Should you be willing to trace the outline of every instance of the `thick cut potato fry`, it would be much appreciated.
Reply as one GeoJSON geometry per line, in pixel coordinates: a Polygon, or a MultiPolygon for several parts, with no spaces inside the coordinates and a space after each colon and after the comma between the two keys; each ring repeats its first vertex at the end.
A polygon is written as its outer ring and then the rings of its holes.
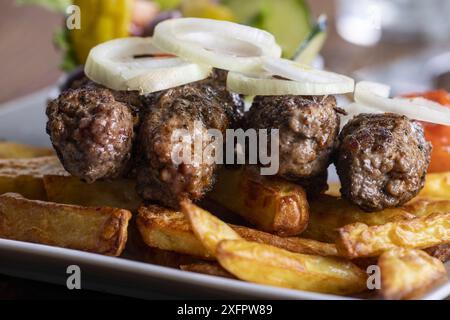
{"type": "Polygon", "coordinates": [[[382,296],[386,299],[408,299],[417,298],[427,290],[438,282],[446,279],[447,275],[445,267],[441,261],[428,255],[428,254],[420,250],[397,248],[385,252],[380,256],[378,264],[381,272],[381,290],[382,296]]]}
{"type": "Polygon", "coordinates": [[[341,184],[339,183],[329,183],[328,188],[328,190],[324,193],[327,195],[335,197],[341,197],[340,188],[341,188],[341,184]]]}
{"type": "Polygon", "coordinates": [[[442,200],[418,198],[414,200],[410,203],[404,206],[403,205],[403,209],[413,214],[417,217],[422,217],[428,215],[432,213],[445,213],[450,212],[450,200],[442,200]]]}
{"type": "Polygon", "coordinates": [[[128,238],[125,250],[122,255],[123,257],[144,262],[178,269],[181,265],[198,263],[205,260],[201,260],[193,256],[177,253],[178,252],[164,250],[148,246],[143,240],[136,226],[136,220],[132,220],[128,227],[128,238]]]}
{"type": "Polygon", "coordinates": [[[236,240],[242,238],[227,224],[207,211],[197,206],[189,201],[183,201],[181,204],[182,211],[188,219],[195,236],[200,240],[203,245],[212,256],[215,256],[218,243],[223,240],[236,240]]]}
{"type": "Polygon", "coordinates": [[[198,263],[180,265],[180,269],[186,271],[194,272],[209,275],[222,277],[236,279],[236,277],[235,277],[224,269],[217,263],[213,262],[200,262],[198,263]]]}
{"type": "Polygon", "coordinates": [[[37,243],[80,250],[114,256],[120,255],[124,248],[127,238],[127,226],[132,214],[127,210],[108,208],[92,208],[39,201],[26,199],[17,194],[8,193],[0,196],[0,237],[8,239],[37,243]]]}
{"type": "Polygon", "coordinates": [[[12,142],[4,141],[0,141],[0,159],[13,159],[11,158],[19,159],[41,157],[54,155],[54,151],[49,148],[38,147],[22,144],[12,142]]]}
{"type": "Polygon", "coordinates": [[[65,170],[61,164],[58,158],[54,156],[49,156],[47,157],[42,157],[26,159],[0,159],[0,174],[3,176],[10,176],[14,177],[22,175],[27,175],[41,177],[45,175],[69,175],[65,170]]]}
{"type": "Polygon", "coordinates": [[[226,208],[238,214],[261,230],[276,234],[282,236],[291,236],[298,235],[307,227],[309,214],[309,207],[305,192],[302,187],[284,180],[272,177],[271,178],[260,176],[259,173],[252,168],[232,169],[225,168],[220,170],[216,184],[209,197],[226,208]]]}
{"type": "Polygon", "coordinates": [[[293,252],[323,256],[339,256],[335,244],[329,243],[325,243],[313,240],[296,237],[280,237],[268,233],[245,227],[232,225],[232,228],[243,238],[250,241],[267,244],[293,252]]]}
{"type": "MultiPolygon", "coordinates": [[[[212,257],[206,250],[202,244],[195,236],[188,220],[183,213],[153,205],[140,208],[136,221],[137,226],[145,243],[149,246],[195,256],[205,259],[211,259],[212,257]]],[[[296,237],[289,237],[285,238],[249,228],[240,226],[230,225],[242,238],[252,241],[269,244],[278,247],[294,252],[309,254],[328,256],[334,256],[338,254],[335,245],[296,237]]]]}
{"type": "Polygon", "coordinates": [[[301,290],[338,294],[349,294],[361,292],[366,289],[366,274],[352,263],[338,258],[324,257],[294,253],[268,245],[242,240],[224,240],[219,243],[217,250],[217,258],[221,266],[239,279],[257,283],[301,290]]]}
{"type": "Polygon", "coordinates": [[[60,163],[57,157],[38,157],[40,158],[20,159],[0,159],[0,194],[11,192],[18,193],[29,199],[43,200],[47,200],[47,197],[43,182],[43,176],[47,174],[68,175],[60,163]]]}
{"type": "Polygon", "coordinates": [[[431,173],[427,174],[426,181],[424,187],[419,194],[419,197],[430,198],[446,199],[450,199],[450,172],[445,172],[443,173],[431,173]]]}
{"type": "Polygon", "coordinates": [[[377,256],[387,250],[399,247],[422,249],[450,242],[450,212],[446,213],[434,213],[421,217],[410,220],[404,221],[393,222],[378,226],[369,226],[362,223],[358,223],[347,225],[339,230],[339,236],[336,243],[339,252],[344,256],[350,258],[377,256]]]}
{"type": "Polygon", "coordinates": [[[402,208],[392,208],[383,210],[378,212],[368,213],[362,210],[356,206],[343,199],[327,195],[323,195],[314,200],[310,204],[310,216],[308,228],[302,234],[303,237],[325,242],[334,242],[338,236],[338,229],[348,224],[359,222],[366,224],[370,226],[379,225],[394,221],[406,220],[415,218],[416,216],[402,208]]]}
{"type": "Polygon", "coordinates": [[[91,184],[86,183],[75,177],[70,176],[48,175],[44,177],[44,185],[48,200],[53,202],[86,206],[106,206],[126,209],[132,211],[138,209],[142,201],[135,191],[135,180],[120,179],[111,181],[98,181],[91,184]]]}
{"type": "Polygon", "coordinates": [[[189,222],[183,213],[155,205],[148,206],[139,208],[136,220],[136,224],[143,240],[148,246],[194,256],[206,259],[212,259],[212,257],[203,245],[195,236],[189,222]]]}

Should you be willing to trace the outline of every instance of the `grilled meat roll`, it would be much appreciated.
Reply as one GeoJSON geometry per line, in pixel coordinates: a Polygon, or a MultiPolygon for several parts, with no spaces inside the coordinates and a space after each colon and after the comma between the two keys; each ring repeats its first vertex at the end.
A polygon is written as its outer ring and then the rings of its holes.
{"type": "Polygon", "coordinates": [[[257,96],[245,118],[246,128],[263,129],[279,129],[279,168],[278,175],[282,177],[296,182],[304,186],[310,194],[320,192],[327,188],[326,177],[326,171],[331,161],[331,157],[336,145],[340,123],[339,109],[337,108],[334,96],[299,96],[289,95],[285,96],[257,96]]]}
{"type": "Polygon", "coordinates": [[[50,136],[53,146],[66,170],[73,175],[87,182],[93,182],[99,179],[120,177],[127,170],[131,154],[134,137],[134,127],[136,120],[134,103],[140,100],[136,93],[117,92],[91,84],[75,89],[70,89],[62,93],[59,97],[48,104],[46,112],[48,119],[46,130],[50,136]]]}
{"type": "Polygon", "coordinates": [[[339,137],[339,146],[335,163],[342,187],[341,192],[343,196],[366,211],[375,211],[404,204],[418,194],[424,185],[427,170],[430,162],[431,144],[425,140],[423,128],[419,122],[410,121],[407,117],[395,114],[387,113],[385,114],[361,114],[353,118],[343,129],[339,137]]]}
{"type": "Polygon", "coordinates": [[[208,159],[191,157],[191,161],[178,163],[173,159],[174,148],[177,148],[178,141],[171,139],[178,129],[185,129],[193,147],[195,139],[204,138],[201,150],[202,156],[210,154],[204,150],[212,142],[212,138],[208,133],[208,129],[215,129],[224,134],[226,129],[235,126],[241,117],[243,109],[243,102],[239,97],[228,92],[222,82],[214,78],[205,80],[170,89],[160,93],[155,103],[144,117],[141,123],[138,140],[138,152],[140,159],[137,169],[138,192],[144,199],[155,201],[171,207],[177,208],[180,200],[187,198],[195,200],[201,198],[212,186],[217,165],[212,159],[208,159]]]}

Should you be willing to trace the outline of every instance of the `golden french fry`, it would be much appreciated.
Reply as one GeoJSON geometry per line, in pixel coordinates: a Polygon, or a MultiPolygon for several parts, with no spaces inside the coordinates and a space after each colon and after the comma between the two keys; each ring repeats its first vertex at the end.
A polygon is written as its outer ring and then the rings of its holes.
{"type": "Polygon", "coordinates": [[[135,219],[128,225],[128,238],[125,250],[123,254],[124,257],[149,263],[178,269],[181,265],[199,263],[197,262],[203,261],[193,256],[182,254],[172,251],[163,250],[158,248],[148,246],[143,240],[136,226],[135,219]]]}
{"type": "Polygon", "coordinates": [[[328,186],[328,190],[324,193],[327,195],[335,197],[340,197],[341,195],[340,191],[341,185],[340,183],[329,183],[328,186]]]}
{"type": "Polygon", "coordinates": [[[306,227],[308,223],[309,212],[309,208],[305,192],[302,187],[290,182],[280,179],[272,177],[270,178],[262,176],[252,168],[231,169],[223,168],[219,173],[215,187],[208,196],[226,208],[238,214],[261,230],[276,234],[282,236],[290,236],[299,235],[306,227]]]}
{"type": "Polygon", "coordinates": [[[336,243],[339,253],[346,257],[351,258],[377,256],[387,250],[399,247],[422,249],[450,242],[450,212],[446,213],[434,213],[421,217],[410,220],[393,222],[377,226],[369,226],[362,223],[358,223],[347,225],[339,229],[339,236],[336,241],[336,243]]]}
{"type": "Polygon", "coordinates": [[[386,299],[408,299],[417,298],[427,290],[438,282],[447,278],[447,273],[445,267],[441,261],[428,255],[428,254],[420,250],[400,248],[396,248],[385,252],[380,256],[378,264],[380,268],[381,276],[381,290],[382,296],[386,299]]]}
{"type": "MultiPolygon", "coordinates": [[[[158,206],[153,205],[140,208],[136,221],[137,226],[144,242],[149,246],[195,256],[205,259],[211,259],[212,257],[193,233],[190,223],[183,213],[158,206]]],[[[333,256],[338,255],[337,250],[334,244],[324,243],[312,240],[295,237],[289,237],[285,238],[242,226],[230,225],[242,238],[252,241],[269,244],[278,247],[294,252],[327,256],[333,256]]]]}
{"type": "Polygon", "coordinates": [[[44,185],[48,200],[53,202],[86,206],[107,206],[126,209],[133,211],[138,209],[142,201],[135,191],[135,180],[119,179],[111,181],[98,181],[91,184],[86,183],[75,177],[70,176],[50,175],[44,177],[44,185]]]}
{"type": "Polygon", "coordinates": [[[241,239],[241,237],[227,224],[207,211],[197,206],[189,201],[183,201],[181,204],[182,211],[188,219],[195,236],[200,240],[203,245],[212,256],[215,256],[217,245],[221,240],[228,240],[241,239]]]}
{"type": "Polygon", "coordinates": [[[302,233],[302,237],[308,238],[325,242],[334,242],[338,236],[338,229],[348,224],[360,222],[370,226],[379,225],[394,221],[406,220],[415,218],[416,216],[402,208],[392,208],[383,210],[378,212],[368,213],[355,206],[344,199],[326,195],[323,195],[310,202],[310,213],[309,224],[306,230],[302,233]]]}
{"type": "Polygon", "coordinates": [[[438,200],[434,199],[434,200],[422,198],[419,198],[414,200],[410,203],[404,206],[403,205],[403,209],[413,214],[417,217],[422,217],[436,212],[443,213],[450,212],[450,200],[438,200]]]}
{"type": "Polygon", "coordinates": [[[243,238],[250,241],[267,244],[293,252],[323,256],[338,256],[337,248],[334,243],[325,243],[314,240],[295,237],[281,237],[268,233],[245,227],[232,225],[232,228],[243,238]]]}
{"type": "Polygon", "coordinates": [[[138,215],[136,219],[136,224],[143,240],[148,246],[194,256],[207,259],[212,259],[212,257],[201,243],[195,236],[189,222],[183,213],[155,205],[138,208],[138,215]]]}
{"type": "Polygon", "coordinates": [[[130,211],[106,207],[102,208],[92,208],[39,201],[26,199],[17,194],[8,193],[0,196],[0,237],[9,239],[43,244],[86,251],[114,256],[120,255],[124,248],[127,238],[127,228],[131,215],[130,211]]]}
{"type": "Polygon", "coordinates": [[[324,257],[294,253],[268,245],[242,240],[222,240],[217,247],[217,258],[221,266],[239,279],[251,282],[301,290],[338,294],[349,294],[361,292],[366,289],[366,274],[352,263],[338,258],[324,257]]]}
{"type": "Polygon", "coordinates": [[[43,176],[49,174],[68,175],[60,163],[58,157],[38,157],[40,158],[20,159],[0,159],[0,194],[9,192],[18,193],[30,199],[43,200],[47,200],[47,196],[45,190],[43,182],[43,176]]]}
{"type": "Polygon", "coordinates": [[[0,141],[0,159],[9,159],[16,158],[14,159],[23,158],[33,158],[38,157],[49,156],[54,155],[54,151],[49,148],[32,146],[24,144],[17,143],[5,141],[0,141]]]}
{"type": "Polygon", "coordinates": [[[193,263],[191,264],[180,265],[180,269],[186,271],[194,272],[209,275],[222,277],[235,279],[235,277],[224,269],[217,263],[213,262],[201,262],[197,263],[193,263]]]}
{"type": "Polygon", "coordinates": [[[41,157],[25,159],[0,159],[0,174],[6,176],[16,176],[27,175],[40,177],[51,174],[58,175],[69,175],[65,170],[61,164],[58,158],[54,156],[49,156],[45,157],[41,157]]]}
{"type": "Polygon", "coordinates": [[[450,199],[450,172],[445,172],[443,173],[431,173],[427,174],[426,181],[424,187],[419,194],[419,197],[431,198],[446,199],[450,199]]]}

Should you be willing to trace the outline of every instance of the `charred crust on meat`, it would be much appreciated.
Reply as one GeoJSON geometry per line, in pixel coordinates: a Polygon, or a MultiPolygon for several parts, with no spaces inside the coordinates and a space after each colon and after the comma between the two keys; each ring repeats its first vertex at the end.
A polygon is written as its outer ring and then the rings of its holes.
{"type": "MultiPolygon", "coordinates": [[[[180,201],[187,198],[195,200],[200,199],[205,193],[211,189],[214,183],[217,164],[210,164],[204,161],[188,164],[183,163],[179,165],[174,163],[171,154],[174,145],[170,138],[176,129],[187,129],[192,136],[195,122],[200,123],[202,134],[208,137],[207,130],[216,129],[223,133],[228,128],[238,124],[240,117],[241,100],[237,105],[234,97],[221,84],[217,84],[213,78],[207,80],[170,89],[160,94],[157,101],[143,118],[138,137],[138,145],[140,157],[137,173],[138,180],[137,191],[144,199],[155,201],[171,207],[177,208],[180,201]]],[[[208,144],[204,143],[203,148],[208,144]]]]}
{"type": "Polygon", "coordinates": [[[339,146],[335,161],[337,172],[340,178],[342,187],[341,192],[343,196],[366,211],[376,211],[391,207],[402,205],[414,197],[423,188],[428,167],[430,162],[431,144],[425,140],[423,127],[417,121],[410,121],[407,117],[390,113],[384,114],[362,114],[355,117],[344,127],[339,137],[339,146]]]}
{"type": "Polygon", "coordinates": [[[59,157],[66,170],[75,176],[89,182],[104,178],[115,178],[121,176],[126,170],[130,159],[132,146],[134,137],[135,113],[131,105],[119,101],[110,89],[87,86],[76,89],[70,89],[62,93],[59,97],[48,104],[46,112],[48,119],[46,130],[59,157]]]}
{"type": "Polygon", "coordinates": [[[245,118],[245,128],[264,129],[279,129],[280,147],[279,153],[280,157],[278,175],[289,180],[296,182],[308,188],[310,194],[324,191],[327,187],[326,181],[322,178],[326,176],[326,171],[332,160],[332,155],[335,150],[339,131],[341,110],[337,107],[334,96],[301,96],[288,95],[284,96],[257,96],[245,118]]]}

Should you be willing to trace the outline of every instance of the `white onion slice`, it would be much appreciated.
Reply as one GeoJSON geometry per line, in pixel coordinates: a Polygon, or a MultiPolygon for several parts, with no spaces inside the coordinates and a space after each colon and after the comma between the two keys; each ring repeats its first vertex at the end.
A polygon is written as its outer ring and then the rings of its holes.
{"type": "Polygon", "coordinates": [[[346,76],[331,72],[315,69],[309,66],[291,60],[268,57],[262,57],[262,66],[264,70],[270,74],[282,77],[291,80],[302,82],[309,82],[321,84],[339,83],[341,86],[345,86],[347,89],[342,93],[353,92],[354,88],[354,80],[346,76]]]}
{"type": "Polygon", "coordinates": [[[349,121],[354,117],[358,115],[363,113],[372,114],[382,113],[384,112],[375,108],[368,107],[368,106],[357,103],[354,102],[344,107],[344,109],[347,113],[347,115],[341,117],[341,128],[349,121]]]}
{"type": "Polygon", "coordinates": [[[233,71],[244,72],[252,72],[260,69],[261,62],[260,59],[263,56],[280,57],[281,53],[281,49],[277,44],[273,35],[265,31],[258,29],[226,21],[208,19],[192,18],[168,19],[160,23],[156,26],[154,34],[154,40],[156,45],[166,52],[171,53],[190,61],[210,65],[217,68],[233,71]]]}
{"type": "Polygon", "coordinates": [[[373,114],[380,113],[384,113],[381,110],[357,103],[352,103],[344,107],[344,110],[347,112],[348,116],[354,116],[363,113],[375,113],[373,114]]]}
{"type": "Polygon", "coordinates": [[[227,86],[229,90],[238,93],[248,95],[316,95],[339,94],[353,92],[354,88],[354,83],[353,79],[334,73],[312,69],[291,61],[280,59],[269,59],[263,58],[263,66],[266,72],[258,74],[243,74],[235,72],[229,72],[227,80],[227,86]],[[277,79],[272,76],[280,76],[288,79],[277,79]]]}
{"type": "Polygon", "coordinates": [[[154,46],[152,38],[144,38],[132,37],[112,40],[101,44],[93,48],[90,52],[85,67],[85,72],[88,78],[97,83],[114,90],[137,90],[144,94],[167,89],[207,78],[210,74],[212,68],[208,66],[187,62],[179,58],[165,55],[161,50],[154,46]],[[148,57],[136,58],[136,56],[143,56],[146,55],[154,55],[154,57],[148,57]]]}
{"type": "MultiPolygon", "coordinates": [[[[382,111],[383,112],[390,112],[404,115],[412,119],[434,123],[444,125],[450,125],[450,109],[437,103],[421,98],[397,98],[393,99],[380,95],[380,90],[384,85],[378,83],[363,81],[356,84],[354,98],[356,102],[382,111]]],[[[385,88],[383,92],[387,92],[385,88]]]]}

